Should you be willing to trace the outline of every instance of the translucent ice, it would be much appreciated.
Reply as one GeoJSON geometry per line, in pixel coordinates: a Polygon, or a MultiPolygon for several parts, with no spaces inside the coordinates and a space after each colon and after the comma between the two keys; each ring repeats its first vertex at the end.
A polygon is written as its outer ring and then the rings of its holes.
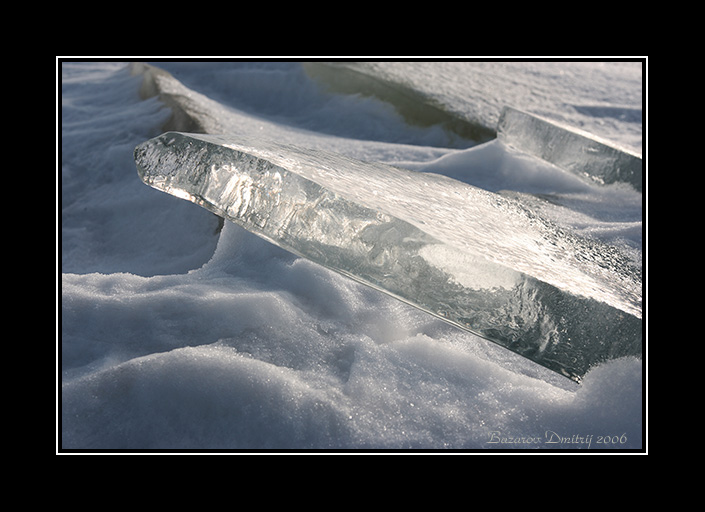
{"type": "Polygon", "coordinates": [[[604,360],[627,355],[642,355],[641,271],[612,248],[566,233],[519,204],[497,195],[439,175],[408,171],[389,166],[352,160],[335,154],[292,147],[260,140],[169,132],[138,146],[134,153],[139,175],[145,183],[165,192],[192,201],[290,251],[385,292],[460,327],[473,332],[578,381],[592,365],[604,360]]]}
{"type": "Polygon", "coordinates": [[[594,181],[607,184],[618,182],[630,183],[637,191],[642,191],[643,185],[641,157],[628,150],[617,147],[590,134],[563,127],[542,118],[508,107],[504,107],[498,125],[498,139],[517,149],[547,161],[561,168],[594,181]]]}

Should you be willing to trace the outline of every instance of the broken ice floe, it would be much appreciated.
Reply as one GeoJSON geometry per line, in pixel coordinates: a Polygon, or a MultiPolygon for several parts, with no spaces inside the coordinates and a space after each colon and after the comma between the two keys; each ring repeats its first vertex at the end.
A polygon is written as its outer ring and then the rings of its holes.
{"type": "Polygon", "coordinates": [[[357,161],[335,154],[291,147],[262,140],[169,132],[136,147],[135,158],[141,179],[155,188],[200,205],[283,248],[389,294],[460,327],[477,334],[577,381],[592,366],[604,360],[629,355],[642,355],[641,271],[614,249],[560,229],[514,201],[443,176],[410,171],[384,165],[357,161]]]}

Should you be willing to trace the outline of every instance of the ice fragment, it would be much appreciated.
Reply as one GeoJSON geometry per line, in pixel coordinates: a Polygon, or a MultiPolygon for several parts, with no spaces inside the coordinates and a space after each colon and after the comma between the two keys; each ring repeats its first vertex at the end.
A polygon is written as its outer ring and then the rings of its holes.
{"type": "Polygon", "coordinates": [[[637,154],[604,141],[591,134],[564,127],[545,119],[510,107],[504,107],[498,123],[498,139],[508,145],[549,162],[563,169],[596,182],[607,184],[618,182],[628,183],[641,192],[643,187],[642,166],[642,158],[637,154]]]}
{"type": "Polygon", "coordinates": [[[592,365],[607,359],[642,353],[641,271],[614,249],[561,230],[514,201],[442,176],[405,170],[385,165],[357,161],[335,154],[292,147],[261,140],[169,132],[138,145],[134,153],[140,179],[155,188],[200,205],[283,248],[389,294],[460,327],[477,334],[577,381],[592,365]]]}

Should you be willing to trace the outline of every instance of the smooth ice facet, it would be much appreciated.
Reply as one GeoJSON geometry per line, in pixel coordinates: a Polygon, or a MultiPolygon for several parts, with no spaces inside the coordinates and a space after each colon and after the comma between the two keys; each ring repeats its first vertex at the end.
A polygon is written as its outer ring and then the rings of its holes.
{"type": "Polygon", "coordinates": [[[592,135],[561,126],[542,118],[506,106],[502,112],[498,125],[498,139],[508,145],[549,162],[563,169],[596,182],[607,184],[619,182],[628,183],[641,192],[643,187],[642,166],[642,158],[628,150],[616,147],[592,135]]]}
{"type": "Polygon", "coordinates": [[[613,248],[579,238],[548,223],[514,201],[442,176],[409,171],[389,166],[352,160],[338,155],[260,141],[168,132],[135,148],[135,158],[141,179],[155,188],[200,205],[283,248],[389,294],[460,327],[473,332],[575,380],[600,361],[627,355],[642,355],[641,296],[641,271],[613,248]]]}

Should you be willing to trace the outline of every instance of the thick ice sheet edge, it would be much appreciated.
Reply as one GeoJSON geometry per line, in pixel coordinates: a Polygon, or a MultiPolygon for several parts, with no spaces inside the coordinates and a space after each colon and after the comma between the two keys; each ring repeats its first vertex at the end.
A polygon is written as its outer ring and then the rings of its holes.
{"type": "Polygon", "coordinates": [[[643,173],[642,159],[639,155],[600,139],[594,135],[559,125],[551,121],[511,107],[504,107],[497,125],[497,138],[504,143],[520,151],[532,155],[589,180],[600,184],[627,183],[634,187],[637,191],[642,192],[643,184],[643,173]]]}
{"type": "Polygon", "coordinates": [[[390,104],[411,124],[422,126],[440,125],[450,132],[475,143],[484,143],[496,137],[494,126],[485,126],[479,121],[470,119],[456,112],[451,111],[430,97],[411,87],[398,82],[385,80],[378,76],[369,75],[358,68],[351,67],[345,62],[319,62],[302,62],[302,66],[308,76],[327,85],[330,90],[345,94],[359,94],[375,97],[390,104]]]}
{"type": "MultiPolygon", "coordinates": [[[[299,149],[259,140],[231,140],[216,136],[169,132],[138,146],[134,154],[140,178],[152,187],[200,205],[287,250],[386,293],[457,326],[477,334],[576,381],[597,363],[622,356],[641,356],[642,326],[639,308],[613,306],[622,303],[618,294],[603,294],[602,289],[624,279],[617,260],[604,259],[608,252],[601,247],[591,249],[560,233],[542,229],[540,220],[500,197],[447,178],[348,159],[328,153],[299,149]],[[557,247],[560,253],[578,252],[584,262],[595,260],[599,272],[606,272],[608,277],[600,279],[563,263],[545,252],[557,247]],[[562,279],[566,287],[586,287],[595,297],[569,292],[539,278],[542,272],[562,279]],[[534,266],[543,270],[532,276],[530,269],[534,266]]],[[[640,276],[634,276],[634,287],[640,286],[640,276]]]]}

